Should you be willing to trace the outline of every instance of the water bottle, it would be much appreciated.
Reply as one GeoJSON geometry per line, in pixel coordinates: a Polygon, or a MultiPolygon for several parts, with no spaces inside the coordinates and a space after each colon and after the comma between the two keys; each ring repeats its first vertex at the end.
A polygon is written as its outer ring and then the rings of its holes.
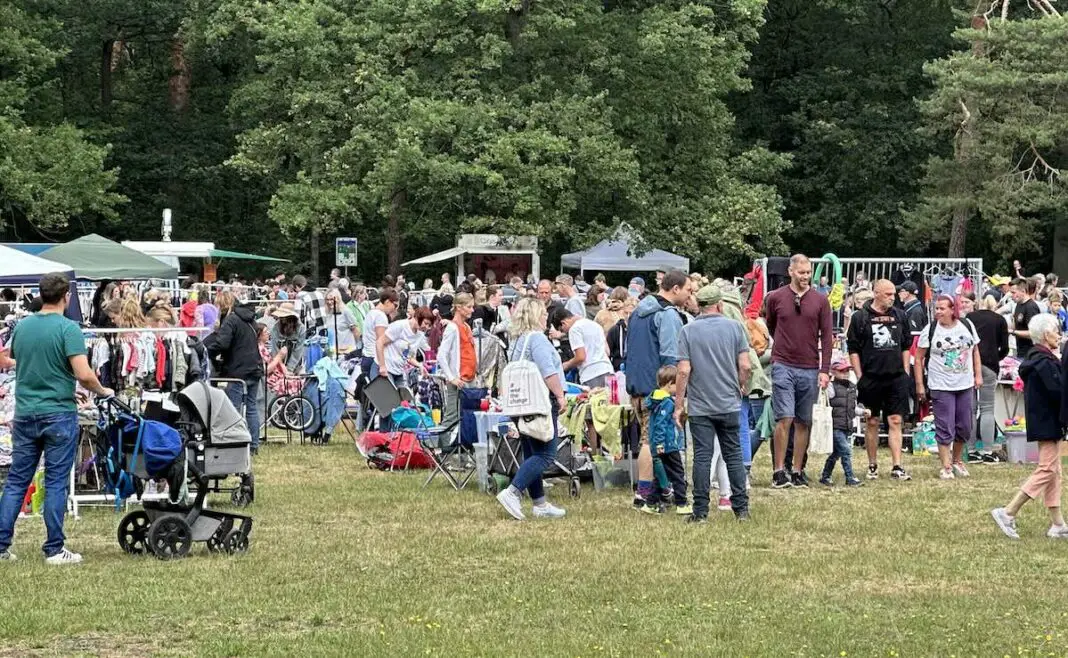
{"type": "Polygon", "coordinates": [[[619,405],[619,394],[618,375],[609,375],[608,378],[609,400],[609,404],[614,405],[619,405]]]}

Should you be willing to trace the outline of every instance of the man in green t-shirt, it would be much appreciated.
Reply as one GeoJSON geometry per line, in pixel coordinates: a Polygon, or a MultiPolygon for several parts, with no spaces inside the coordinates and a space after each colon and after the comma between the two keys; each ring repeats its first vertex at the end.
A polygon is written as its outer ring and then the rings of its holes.
{"type": "Polygon", "coordinates": [[[15,556],[8,550],[13,540],[14,526],[28,488],[43,454],[45,470],[45,498],[42,512],[48,534],[43,549],[47,564],[59,565],[80,563],[83,557],[66,549],[63,525],[67,502],[69,477],[74,462],[78,436],[77,406],[75,400],[75,381],[79,382],[88,390],[103,398],[113,396],[112,390],[102,386],[88,363],[84,338],[78,326],[63,315],[70,298],[70,282],[62,273],[50,273],[42,277],[39,285],[42,304],[41,311],[20,321],[15,327],[10,344],[10,357],[15,360],[16,409],[12,425],[12,462],[0,503],[0,561],[15,561],[15,556]]]}

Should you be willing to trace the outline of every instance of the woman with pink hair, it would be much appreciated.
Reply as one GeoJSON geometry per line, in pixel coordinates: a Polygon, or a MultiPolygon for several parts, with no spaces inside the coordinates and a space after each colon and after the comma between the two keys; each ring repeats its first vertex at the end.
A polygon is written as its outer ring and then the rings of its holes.
{"type": "Polygon", "coordinates": [[[942,466],[939,478],[947,480],[970,475],[962,461],[963,448],[971,436],[974,419],[975,391],[982,387],[983,379],[979,348],[980,338],[970,320],[959,317],[958,308],[953,297],[940,294],[935,303],[935,321],[920,333],[915,362],[915,379],[918,399],[923,400],[929,393],[935,421],[935,434],[942,466]]]}

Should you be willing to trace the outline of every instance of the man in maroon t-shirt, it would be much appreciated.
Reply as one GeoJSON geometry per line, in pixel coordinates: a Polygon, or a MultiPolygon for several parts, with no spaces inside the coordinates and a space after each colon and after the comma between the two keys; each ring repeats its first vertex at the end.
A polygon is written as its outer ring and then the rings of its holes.
{"type": "Polygon", "coordinates": [[[811,288],[812,265],[806,255],[792,255],[789,268],[790,285],[771,292],[766,298],[766,323],[773,338],[771,375],[772,383],[772,404],[776,423],[774,431],[774,470],[772,486],[776,488],[808,487],[808,480],[803,471],[803,462],[807,451],[813,406],[817,399],[818,391],[830,384],[829,372],[833,341],[832,315],[828,299],[811,288]],[[789,477],[786,472],[785,460],[791,427],[794,431],[793,472],[789,477]]]}

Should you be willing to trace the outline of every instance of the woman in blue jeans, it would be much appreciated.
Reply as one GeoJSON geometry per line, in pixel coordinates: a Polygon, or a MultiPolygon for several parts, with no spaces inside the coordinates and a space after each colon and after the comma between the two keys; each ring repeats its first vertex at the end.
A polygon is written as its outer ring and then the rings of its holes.
{"type": "Polygon", "coordinates": [[[523,489],[528,492],[533,502],[532,514],[536,518],[561,518],[565,516],[565,510],[555,507],[545,498],[542,474],[554,459],[558,445],[558,432],[557,417],[560,409],[565,406],[563,387],[564,376],[560,357],[545,335],[547,316],[546,307],[538,299],[524,298],[518,302],[513,311],[509,331],[511,348],[508,361],[529,360],[535,363],[551,395],[551,417],[553,425],[553,436],[548,442],[520,434],[521,445],[524,459],[510,485],[498,494],[497,499],[509,514],[517,520],[525,520],[520,496],[523,489]]]}

